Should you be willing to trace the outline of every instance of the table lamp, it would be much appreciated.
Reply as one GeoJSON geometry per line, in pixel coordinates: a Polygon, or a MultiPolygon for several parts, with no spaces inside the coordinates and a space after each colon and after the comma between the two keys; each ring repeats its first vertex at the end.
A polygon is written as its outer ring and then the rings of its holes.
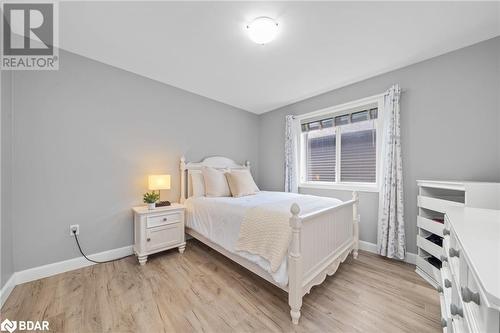
{"type": "Polygon", "coordinates": [[[149,186],[149,190],[158,190],[159,195],[160,197],[160,201],[156,203],[156,207],[169,206],[171,202],[167,201],[161,201],[161,190],[167,190],[171,188],[171,179],[170,175],[149,175],[148,180],[149,186]]]}

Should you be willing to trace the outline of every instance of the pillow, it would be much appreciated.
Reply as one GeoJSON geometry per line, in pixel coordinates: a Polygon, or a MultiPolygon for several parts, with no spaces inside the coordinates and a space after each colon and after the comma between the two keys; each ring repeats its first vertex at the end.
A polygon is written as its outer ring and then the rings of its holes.
{"type": "Polygon", "coordinates": [[[202,167],[202,173],[204,180],[205,188],[205,192],[207,197],[222,197],[231,196],[230,188],[229,188],[227,180],[225,176],[226,170],[219,170],[209,167],[202,167]]]}
{"type": "Polygon", "coordinates": [[[200,197],[205,196],[205,186],[204,179],[203,175],[201,171],[192,171],[190,172],[191,182],[191,195],[194,197],[200,197]]]}
{"type": "Polygon", "coordinates": [[[250,177],[252,181],[254,186],[255,192],[259,192],[260,190],[254,181],[250,171],[249,169],[231,169],[230,172],[233,173],[246,173],[250,177]]]}
{"type": "Polygon", "coordinates": [[[244,196],[253,195],[259,190],[252,177],[251,173],[245,169],[239,170],[233,170],[225,175],[228,181],[231,192],[234,197],[240,197],[244,196]]]}

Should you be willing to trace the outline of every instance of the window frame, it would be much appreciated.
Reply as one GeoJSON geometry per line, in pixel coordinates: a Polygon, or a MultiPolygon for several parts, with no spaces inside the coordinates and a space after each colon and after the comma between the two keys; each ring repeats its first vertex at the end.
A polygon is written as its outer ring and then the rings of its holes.
{"type": "MultiPolygon", "coordinates": [[[[381,159],[383,136],[382,129],[384,121],[384,114],[383,110],[384,94],[380,94],[334,106],[303,114],[296,117],[298,128],[296,132],[299,136],[296,141],[298,146],[297,148],[298,158],[298,184],[299,188],[325,189],[371,192],[379,192],[381,181],[381,159]],[[334,182],[306,181],[306,166],[307,162],[305,157],[307,144],[303,138],[301,127],[301,121],[323,116],[338,116],[349,112],[353,109],[365,107],[374,107],[375,104],[378,109],[377,119],[375,120],[376,138],[376,179],[375,183],[348,182],[340,182],[341,162],[341,146],[342,134],[337,134],[336,155],[336,175],[335,179],[339,181],[334,182]]],[[[336,133],[341,130],[337,128],[336,133]]]]}

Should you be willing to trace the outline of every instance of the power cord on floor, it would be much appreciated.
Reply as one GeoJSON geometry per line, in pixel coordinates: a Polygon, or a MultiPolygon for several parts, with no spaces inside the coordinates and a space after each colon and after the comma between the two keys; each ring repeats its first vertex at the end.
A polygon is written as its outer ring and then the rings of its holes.
{"type": "Polygon", "coordinates": [[[76,231],[77,230],[74,230],[72,231],[76,241],[76,243],[80,252],[85,259],[91,262],[99,264],[103,263],[107,263],[123,259],[129,257],[130,255],[119,258],[114,259],[105,261],[98,261],[88,258],[82,250],[81,246],[80,245],[76,231]]]}

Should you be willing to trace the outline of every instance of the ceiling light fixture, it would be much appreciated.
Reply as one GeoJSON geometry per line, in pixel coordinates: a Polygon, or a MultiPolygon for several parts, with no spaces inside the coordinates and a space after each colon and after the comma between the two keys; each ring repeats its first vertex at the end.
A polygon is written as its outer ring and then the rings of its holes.
{"type": "Polygon", "coordinates": [[[274,19],[267,17],[259,17],[254,19],[251,23],[246,26],[249,37],[251,40],[258,44],[262,44],[263,45],[273,40],[276,36],[278,32],[278,23],[274,19]]]}

